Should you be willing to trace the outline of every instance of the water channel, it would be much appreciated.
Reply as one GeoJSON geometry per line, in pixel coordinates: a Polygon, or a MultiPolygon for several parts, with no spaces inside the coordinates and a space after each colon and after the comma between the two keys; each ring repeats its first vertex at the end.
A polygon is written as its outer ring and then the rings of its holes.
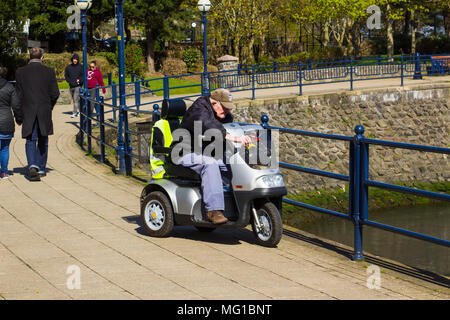
{"type": "MultiPolygon", "coordinates": [[[[363,234],[363,243],[364,251],[376,255],[394,260],[410,266],[441,274],[450,277],[450,248],[371,227],[365,226],[363,234]]],[[[421,233],[450,241],[450,206],[446,205],[442,206],[423,206],[391,209],[373,213],[369,212],[369,220],[421,233]]],[[[327,219],[321,219],[316,223],[312,223],[302,228],[306,232],[353,247],[353,224],[347,220],[331,217],[327,219]]]]}

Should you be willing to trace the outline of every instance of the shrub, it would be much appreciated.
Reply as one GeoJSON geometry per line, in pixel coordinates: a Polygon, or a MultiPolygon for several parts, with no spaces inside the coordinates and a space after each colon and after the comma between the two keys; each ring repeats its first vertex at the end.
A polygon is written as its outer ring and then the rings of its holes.
{"type": "Polygon", "coordinates": [[[125,51],[125,64],[126,72],[129,74],[134,73],[140,75],[144,73],[146,69],[145,61],[142,48],[137,44],[133,43],[131,43],[126,46],[125,51]]]}
{"type": "Polygon", "coordinates": [[[442,35],[436,36],[422,37],[417,40],[416,51],[422,54],[431,54],[446,53],[450,52],[450,36],[442,35]]]}
{"type": "MultiPolygon", "coordinates": [[[[44,54],[44,64],[54,69],[56,74],[56,77],[63,80],[64,76],[66,67],[72,62],[70,60],[74,53],[64,52],[65,53],[55,54],[48,53],[44,54]]],[[[117,68],[112,64],[108,60],[108,59],[101,55],[93,54],[95,55],[88,55],[88,62],[94,60],[96,61],[98,67],[101,71],[104,76],[111,72],[114,76],[117,72],[116,73],[117,68]]],[[[82,60],[82,52],[77,52],[80,57],[80,63],[84,63],[82,60]]]]}
{"type": "Polygon", "coordinates": [[[8,80],[14,80],[15,78],[15,73],[17,69],[27,64],[28,56],[29,55],[23,54],[13,54],[11,55],[6,55],[0,56],[0,63],[2,63],[8,70],[8,72],[5,78],[8,80]]]}
{"type": "Polygon", "coordinates": [[[182,75],[187,73],[187,68],[186,64],[183,60],[174,58],[166,58],[162,63],[162,68],[161,72],[170,76],[171,75],[182,75]]]}
{"type": "Polygon", "coordinates": [[[197,66],[200,56],[199,51],[196,49],[186,49],[188,50],[184,50],[182,54],[182,59],[185,63],[187,67],[188,72],[192,72],[197,66]]]}
{"type": "Polygon", "coordinates": [[[117,60],[117,56],[115,53],[111,52],[99,52],[94,55],[98,57],[103,57],[109,62],[111,66],[116,66],[118,65],[117,60]]]}

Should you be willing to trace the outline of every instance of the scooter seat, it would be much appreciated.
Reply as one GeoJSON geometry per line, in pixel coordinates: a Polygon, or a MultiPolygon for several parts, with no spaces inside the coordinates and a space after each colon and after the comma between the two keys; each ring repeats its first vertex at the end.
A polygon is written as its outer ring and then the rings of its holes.
{"type": "Polygon", "coordinates": [[[201,177],[196,172],[189,168],[185,167],[181,165],[177,165],[169,163],[164,166],[167,175],[171,177],[188,180],[199,181],[201,181],[201,177]]]}

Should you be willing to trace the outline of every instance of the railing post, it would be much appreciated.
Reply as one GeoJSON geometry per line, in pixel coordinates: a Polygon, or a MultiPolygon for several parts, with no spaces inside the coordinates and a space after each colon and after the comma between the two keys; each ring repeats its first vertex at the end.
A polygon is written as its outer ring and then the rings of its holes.
{"type": "Polygon", "coordinates": [[[404,56],[402,52],[401,57],[401,86],[404,86],[404,56]]]}
{"type": "Polygon", "coordinates": [[[203,72],[201,75],[201,95],[204,96],[205,96],[205,91],[204,87],[205,83],[204,74],[203,72]]]}
{"type": "Polygon", "coordinates": [[[378,54],[378,65],[381,65],[381,59],[382,61],[381,55],[382,54],[378,54]]]}
{"type": "Polygon", "coordinates": [[[134,83],[135,85],[135,105],[138,112],[139,110],[141,101],[140,92],[140,83],[141,83],[138,78],[134,83]]]}
{"type": "Polygon", "coordinates": [[[97,103],[95,105],[96,117],[98,121],[99,119],[99,109],[100,93],[99,86],[97,83],[96,88],[96,92],[95,90],[96,94],[95,99],[97,103]]]}
{"type": "MultiPolygon", "coordinates": [[[[165,73],[163,80],[163,91],[164,99],[166,100],[170,99],[170,92],[169,83],[169,79],[165,73]]],[[[206,93],[206,90],[205,91],[206,93]]]]}
{"type": "Polygon", "coordinates": [[[131,82],[134,82],[135,80],[135,74],[133,71],[131,74],[131,82]]]}
{"type": "Polygon", "coordinates": [[[91,153],[92,149],[91,143],[92,127],[92,123],[91,119],[92,115],[92,103],[93,102],[89,101],[90,96],[88,91],[88,97],[86,106],[87,106],[86,110],[87,118],[86,125],[87,145],[87,149],[88,153],[91,153]]]}
{"type": "Polygon", "coordinates": [[[255,67],[256,66],[252,65],[252,100],[255,100],[255,67]]]}
{"type": "Polygon", "coordinates": [[[360,194],[360,217],[362,225],[368,219],[368,197],[369,195],[368,190],[368,186],[365,184],[369,177],[369,145],[364,141],[364,137],[362,137],[361,142],[361,169],[360,194]]]}
{"type": "Polygon", "coordinates": [[[362,260],[364,259],[362,247],[362,230],[360,201],[361,173],[361,145],[363,137],[364,130],[363,126],[359,125],[355,127],[355,134],[353,144],[353,152],[351,152],[351,156],[354,158],[349,160],[352,164],[352,168],[350,177],[353,179],[352,197],[351,198],[352,201],[351,206],[352,209],[351,214],[351,218],[354,225],[354,253],[351,260],[362,260]]]}
{"type": "Polygon", "coordinates": [[[275,73],[278,69],[277,66],[277,62],[278,61],[274,60],[273,66],[273,70],[275,73]]]}
{"type": "Polygon", "coordinates": [[[350,57],[350,90],[353,91],[353,59],[354,58],[350,57]]]}
{"type": "Polygon", "coordinates": [[[128,119],[128,112],[125,107],[122,112],[123,112],[123,116],[124,136],[124,151],[125,167],[126,175],[131,175],[132,173],[132,157],[131,155],[132,149],[130,141],[130,137],[128,119]]]}
{"type": "Polygon", "coordinates": [[[272,130],[268,129],[269,125],[269,116],[265,114],[263,114],[260,119],[261,121],[261,127],[262,125],[263,129],[268,130],[267,135],[267,145],[268,145],[270,149],[272,145],[272,140],[271,131],[272,130]]]}
{"type": "Polygon", "coordinates": [[[303,74],[302,67],[302,63],[300,60],[299,65],[299,95],[302,96],[302,72],[303,74]]]}
{"type": "Polygon", "coordinates": [[[110,71],[108,74],[108,86],[111,86],[112,82],[112,75],[110,71]]]}
{"type": "Polygon", "coordinates": [[[100,160],[103,164],[105,161],[105,132],[104,121],[105,117],[104,116],[104,98],[102,95],[100,98],[99,111],[100,123],[99,121],[100,133],[100,160]]]}
{"type": "Polygon", "coordinates": [[[413,78],[415,80],[421,80],[422,78],[420,62],[420,53],[417,52],[415,56],[415,72],[413,78]]]}
{"type": "MultiPolygon", "coordinates": [[[[115,81],[113,81],[112,84],[112,103],[114,107],[117,107],[117,87],[115,83],[115,81]]],[[[113,108],[113,122],[115,123],[117,122],[116,115],[116,108],[113,108]]]]}
{"type": "Polygon", "coordinates": [[[79,141],[78,141],[81,148],[83,148],[84,138],[84,133],[83,129],[84,123],[84,117],[86,100],[85,95],[84,88],[80,88],[79,90],[80,102],[80,118],[79,129],[80,127],[79,134],[79,141]]]}

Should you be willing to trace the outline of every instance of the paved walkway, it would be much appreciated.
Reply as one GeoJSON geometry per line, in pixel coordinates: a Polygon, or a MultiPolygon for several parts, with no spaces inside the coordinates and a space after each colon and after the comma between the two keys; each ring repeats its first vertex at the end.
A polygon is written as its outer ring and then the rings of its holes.
{"type": "Polygon", "coordinates": [[[29,182],[24,175],[26,162],[23,139],[14,138],[11,148],[10,170],[14,173],[9,179],[0,181],[0,299],[449,299],[448,279],[421,273],[413,269],[373,257],[366,262],[354,262],[347,258],[348,249],[295,230],[287,231],[277,249],[271,249],[256,245],[251,230],[245,229],[232,231],[218,230],[210,234],[201,234],[191,227],[175,227],[172,237],[160,239],[147,236],[139,224],[139,196],[143,186],[132,179],[114,175],[110,169],[84,154],[73,141],[78,128],[69,116],[72,107],[57,105],[54,112],[55,135],[50,138],[49,163],[50,173],[40,182],[29,182]],[[371,262],[381,267],[380,289],[368,289],[367,284],[371,262]],[[80,271],[80,289],[76,287],[77,267],[80,271]],[[447,288],[441,284],[447,280],[447,288]]]}

